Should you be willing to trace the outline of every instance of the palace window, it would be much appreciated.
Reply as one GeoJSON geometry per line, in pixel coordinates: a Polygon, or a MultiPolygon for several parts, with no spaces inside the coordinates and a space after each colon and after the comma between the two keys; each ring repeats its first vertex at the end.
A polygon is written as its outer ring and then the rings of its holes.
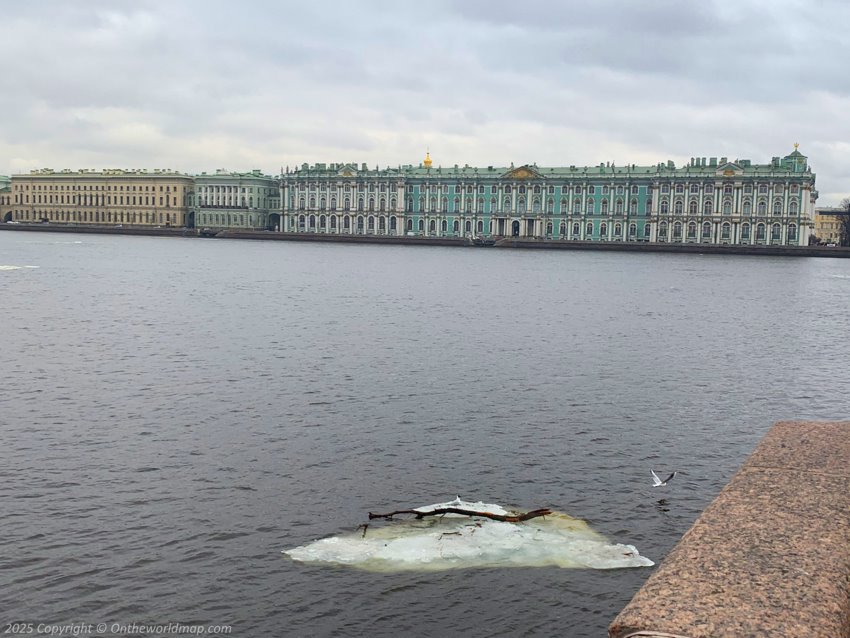
{"type": "Polygon", "coordinates": [[[688,224],[687,231],[687,235],[688,239],[695,239],[696,235],[696,226],[695,222],[691,222],[688,224]]]}
{"type": "Polygon", "coordinates": [[[684,192],[684,188],[682,184],[676,184],[675,190],[676,194],[681,194],[684,192]]]}
{"type": "Polygon", "coordinates": [[[713,211],[713,207],[712,202],[711,200],[705,200],[703,207],[703,214],[706,215],[711,215],[713,211]]]}
{"type": "Polygon", "coordinates": [[[788,227],[788,241],[797,241],[797,226],[794,224],[790,224],[788,227]]]}
{"type": "Polygon", "coordinates": [[[773,215],[776,216],[780,216],[782,213],[782,204],[780,200],[776,200],[774,203],[773,208],[773,215]]]}

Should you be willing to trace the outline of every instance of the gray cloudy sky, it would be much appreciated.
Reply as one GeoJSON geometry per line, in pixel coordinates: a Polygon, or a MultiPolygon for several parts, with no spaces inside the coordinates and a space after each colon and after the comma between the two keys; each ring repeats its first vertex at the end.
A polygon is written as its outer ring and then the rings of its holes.
{"type": "Polygon", "coordinates": [[[819,205],[832,205],[850,194],[850,38],[850,3],[829,0],[617,1],[492,0],[239,2],[214,0],[52,1],[5,3],[0,44],[4,75],[0,97],[0,173],[9,174],[36,168],[169,168],[190,172],[216,169],[278,171],[280,167],[305,162],[358,161],[381,166],[420,162],[427,146],[436,164],[505,165],[590,165],[604,162],[648,164],[674,159],[679,165],[693,156],[725,156],[763,162],[790,152],[797,141],[818,175],[819,205]]]}

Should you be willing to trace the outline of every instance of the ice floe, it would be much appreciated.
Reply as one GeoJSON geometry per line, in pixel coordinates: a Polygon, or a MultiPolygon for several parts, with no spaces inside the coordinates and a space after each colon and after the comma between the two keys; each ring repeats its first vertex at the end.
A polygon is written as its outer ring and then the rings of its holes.
{"type": "MultiPolygon", "coordinates": [[[[507,523],[484,518],[448,514],[418,519],[395,520],[385,523],[370,524],[366,529],[319,540],[282,552],[294,561],[344,565],[375,571],[391,572],[411,570],[434,571],[456,568],[483,567],[531,567],[554,566],[565,568],[612,569],[652,566],[653,562],[640,554],[633,545],[611,543],[605,537],[591,529],[586,522],[560,512],[520,523],[507,523]]],[[[511,512],[496,504],[456,501],[420,507],[415,511],[426,512],[447,507],[455,507],[504,515],[511,512]]]]}

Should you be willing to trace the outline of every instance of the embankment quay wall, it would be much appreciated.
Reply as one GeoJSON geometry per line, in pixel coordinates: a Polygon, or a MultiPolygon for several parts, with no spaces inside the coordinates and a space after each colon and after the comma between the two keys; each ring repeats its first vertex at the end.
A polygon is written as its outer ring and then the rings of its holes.
{"type": "Polygon", "coordinates": [[[313,233],[283,233],[271,231],[238,230],[202,231],[198,229],[181,228],[117,227],[73,225],[30,224],[0,224],[0,230],[16,231],[83,233],[94,234],[185,237],[253,240],[381,244],[421,246],[484,247],[524,249],[567,250],[597,250],[631,252],[693,253],[700,254],[781,256],[786,257],[827,257],[850,258],[850,247],[760,245],[719,245],[690,243],[608,242],[519,238],[500,238],[481,243],[460,237],[401,236],[385,235],[352,235],[313,233]]]}
{"type": "Polygon", "coordinates": [[[609,627],[609,638],[693,638],[805,636],[809,638],[850,638],[850,426],[850,422],[788,421],[775,424],[741,468],[707,508],[609,627]]]}

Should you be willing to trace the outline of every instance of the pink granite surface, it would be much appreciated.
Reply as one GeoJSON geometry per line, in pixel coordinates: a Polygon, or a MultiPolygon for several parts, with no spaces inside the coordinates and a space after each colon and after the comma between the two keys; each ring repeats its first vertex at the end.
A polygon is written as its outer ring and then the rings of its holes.
{"type": "Polygon", "coordinates": [[[850,422],[781,422],[774,425],[744,465],[698,519],[608,629],[610,638],[665,636],[692,638],[805,636],[809,638],[850,638],[850,422]]]}

